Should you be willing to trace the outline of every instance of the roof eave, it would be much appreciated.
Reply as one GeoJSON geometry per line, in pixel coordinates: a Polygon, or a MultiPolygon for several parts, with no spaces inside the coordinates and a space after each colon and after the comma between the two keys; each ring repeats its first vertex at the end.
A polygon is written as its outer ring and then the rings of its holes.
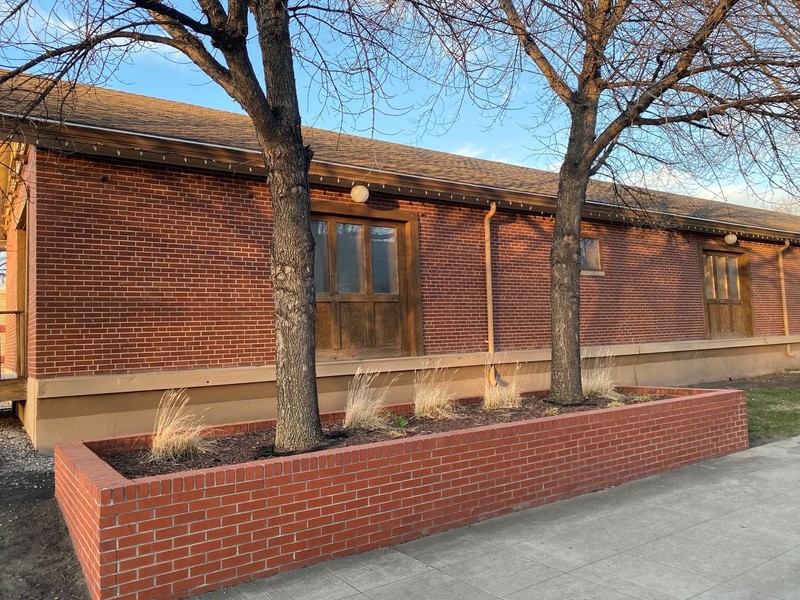
{"type": "MultiPolygon", "coordinates": [[[[28,120],[16,133],[17,138],[37,146],[61,152],[123,158],[155,163],[263,177],[268,175],[261,153],[254,149],[217,145],[204,142],[161,137],[147,134],[94,127],[80,124],[28,120]]],[[[552,195],[456,182],[403,173],[388,172],[314,159],[309,174],[312,183],[348,189],[356,182],[364,182],[371,190],[431,201],[450,202],[485,207],[496,201],[499,208],[551,217],[555,212],[556,197],[552,195]]],[[[800,233],[765,227],[755,227],[739,223],[659,212],[654,214],[665,227],[691,232],[714,234],[736,233],[740,238],[773,241],[785,241],[800,245],[800,233]]],[[[604,202],[588,199],[584,212],[584,219],[643,225],[648,223],[648,214],[604,202]]]]}

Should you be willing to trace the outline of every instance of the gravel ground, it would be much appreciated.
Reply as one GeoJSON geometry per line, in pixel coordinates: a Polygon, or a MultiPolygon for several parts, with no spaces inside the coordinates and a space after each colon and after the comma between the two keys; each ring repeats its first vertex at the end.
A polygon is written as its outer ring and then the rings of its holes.
{"type": "Polygon", "coordinates": [[[9,403],[0,403],[0,600],[88,600],[89,596],[63,520],[54,496],[53,459],[35,452],[18,419],[12,416],[9,403]]]}

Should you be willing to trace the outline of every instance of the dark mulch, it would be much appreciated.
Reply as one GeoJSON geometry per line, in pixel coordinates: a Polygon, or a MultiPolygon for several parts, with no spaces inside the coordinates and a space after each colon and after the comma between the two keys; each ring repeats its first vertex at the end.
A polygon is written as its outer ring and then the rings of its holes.
{"type": "MultiPolygon", "coordinates": [[[[561,405],[533,395],[525,395],[522,408],[484,411],[477,401],[464,401],[455,407],[456,417],[451,419],[432,419],[407,417],[407,425],[400,427],[396,426],[397,420],[387,419],[390,428],[383,430],[344,430],[342,422],[327,422],[323,428],[327,439],[326,443],[315,450],[321,450],[334,447],[360,445],[392,439],[478,427],[488,425],[545,417],[554,413],[561,414],[606,408],[610,400],[603,398],[587,398],[582,405],[561,405]]],[[[275,433],[273,429],[261,431],[215,436],[209,451],[174,460],[159,462],[149,462],[147,450],[104,451],[100,456],[123,476],[133,479],[143,477],[253,461],[276,456],[273,450],[275,433]]],[[[626,393],[619,401],[628,404],[633,404],[650,398],[656,401],[667,396],[640,396],[626,393]]]]}

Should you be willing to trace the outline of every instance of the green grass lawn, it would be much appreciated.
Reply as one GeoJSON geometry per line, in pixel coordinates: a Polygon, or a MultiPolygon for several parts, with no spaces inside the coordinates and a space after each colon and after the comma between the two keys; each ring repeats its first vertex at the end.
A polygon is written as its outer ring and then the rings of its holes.
{"type": "Polygon", "coordinates": [[[749,428],[751,445],[758,445],[781,439],[800,435],[800,390],[783,388],[746,388],[749,428]]]}

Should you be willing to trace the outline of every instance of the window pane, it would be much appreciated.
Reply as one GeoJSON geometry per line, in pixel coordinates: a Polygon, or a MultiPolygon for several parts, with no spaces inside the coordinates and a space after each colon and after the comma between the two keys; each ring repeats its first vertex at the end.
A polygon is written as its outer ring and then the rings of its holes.
{"type": "Polygon", "coordinates": [[[349,223],[336,223],[337,245],[336,249],[338,286],[338,293],[363,293],[364,289],[363,280],[363,268],[364,264],[363,255],[363,226],[349,223]]]}
{"type": "Polygon", "coordinates": [[[727,267],[726,265],[727,259],[723,256],[714,256],[715,277],[715,281],[717,289],[717,297],[722,300],[729,298],[728,293],[727,267]]]}
{"type": "Polygon", "coordinates": [[[732,299],[740,299],[739,289],[738,268],[738,260],[730,257],[727,261],[728,273],[728,285],[729,297],[732,299]]]}
{"type": "Polygon", "coordinates": [[[713,263],[714,257],[710,255],[704,255],[704,271],[705,293],[707,299],[714,299],[716,298],[714,282],[714,276],[713,263]]]}
{"type": "Polygon", "coordinates": [[[389,227],[370,226],[371,252],[373,293],[381,293],[394,294],[398,293],[397,264],[397,248],[396,229],[389,227]]]}
{"type": "Polygon", "coordinates": [[[317,293],[325,293],[330,291],[329,254],[327,233],[328,235],[328,223],[324,221],[311,221],[311,227],[315,244],[314,269],[314,277],[315,289],[317,293]]]}
{"type": "Polygon", "coordinates": [[[581,270],[601,270],[599,240],[590,238],[580,238],[580,248],[581,270]]]}

